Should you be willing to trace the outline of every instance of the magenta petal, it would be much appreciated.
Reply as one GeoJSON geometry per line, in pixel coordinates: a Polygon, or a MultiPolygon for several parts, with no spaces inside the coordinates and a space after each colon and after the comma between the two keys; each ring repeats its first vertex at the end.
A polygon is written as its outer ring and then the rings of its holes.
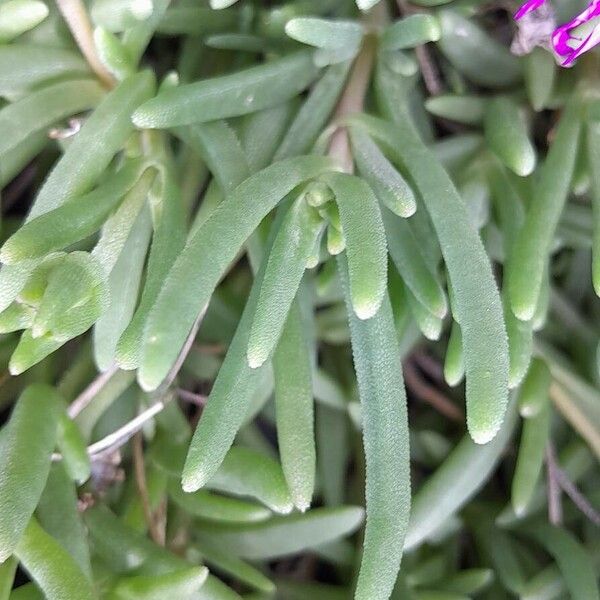
{"type": "Polygon", "coordinates": [[[546,0],[529,0],[523,4],[517,11],[514,15],[514,18],[517,20],[540,7],[546,0]]]}
{"type": "Polygon", "coordinates": [[[557,54],[566,58],[561,65],[568,66],[582,54],[595,45],[590,43],[593,33],[591,33],[582,39],[571,33],[577,28],[594,18],[600,16],[600,0],[594,0],[584,11],[570,21],[558,27],[554,32],[552,36],[552,45],[557,54]]]}

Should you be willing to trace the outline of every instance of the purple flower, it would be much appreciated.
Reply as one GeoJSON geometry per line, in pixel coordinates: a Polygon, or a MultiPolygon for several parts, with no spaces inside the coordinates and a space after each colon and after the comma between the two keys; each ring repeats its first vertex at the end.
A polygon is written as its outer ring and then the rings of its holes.
{"type": "Polygon", "coordinates": [[[539,8],[543,4],[544,4],[546,0],[529,0],[523,4],[514,15],[514,18],[517,20],[521,18],[527,14],[539,8]]]}
{"type": "Polygon", "coordinates": [[[586,9],[572,20],[558,27],[554,32],[552,36],[552,44],[557,54],[563,59],[562,66],[569,66],[582,54],[596,45],[600,42],[600,33],[598,26],[600,23],[600,0],[593,0],[586,9]]]}
{"type": "MultiPolygon", "coordinates": [[[[581,13],[568,22],[556,28],[553,32],[551,38],[553,49],[560,59],[563,66],[570,66],[582,54],[600,43],[600,0],[592,0],[588,7],[581,13]]],[[[544,4],[546,0],[527,0],[513,16],[517,20],[534,11],[544,4]]]]}

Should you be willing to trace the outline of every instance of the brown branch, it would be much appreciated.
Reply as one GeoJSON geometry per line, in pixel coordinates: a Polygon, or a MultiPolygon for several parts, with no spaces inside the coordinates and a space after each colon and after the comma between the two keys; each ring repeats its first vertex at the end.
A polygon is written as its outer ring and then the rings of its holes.
{"type": "Polygon", "coordinates": [[[206,404],[207,400],[206,396],[188,391],[181,388],[177,388],[176,392],[181,399],[185,401],[195,405],[203,408],[206,404]]]}
{"type": "Polygon", "coordinates": [[[362,112],[366,95],[371,77],[375,55],[375,40],[370,36],[366,36],[361,49],[353,65],[348,82],[339,101],[334,118],[336,128],[331,137],[328,154],[339,162],[344,172],[352,173],[354,168],[348,133],[346,126],[337,124],[350,114],[362,112]]]}
{"type": "Polygon", "coordinates": [[[404,376],[407,387],[411,390],[413,394],[423,401],[429,404],[442,414],[453,421],[464,422],[464,415],[460,408],[451,402],[444,394],[434,387],[428,384],[421,376],[418,371],[409,361],[404,364],[404,376]]]}
{"type": "Polygon", "coordinates": [[[118,370],[118,366],[112,366],[111,368],[97,376],[73,401],[68,408],[68,414],[71,419],[75,418],[94,398],[113,376],[118,370]]]}
{"type": "Polygon", "coordinates": [[[81,0],[56,0],[57,6],[69,28],[81,52],[92,69],[104,85],[110,88],[114,86],[115,80],[98,56],[93,38],[92,25],[86,8],[81,0]]]}
{"type": "Polygon", "coordinates": [[[557,474],[558,466],[553,445],[548,443],[545,450],[547,473],[548,518],[551,524],[556,525],[560,525],[563,519],[563,515],[561,495],[561,488],[558,482],[558,478],[557,474]]]}
{"type": "Polygon", "coordinates": [[[151,537],[155,543],[162,545],[163,541],[163,537],[157,526],[156,520],[152,510],[147,487],[143,449],[143,441],[141,432],[139,430],[133,437],[132,442],[133,462],[136,484],[143,510],[144,515],[148,528],[151,537]]]}
{"type": "Polygon", "coordinates": [[[596,510],[582,493],[573,481],[571,480],[563,469],[557,466],[555,472],[556,478],[558,483],[562,489],[570,498],[576,506],[591,522],[597,526],[600,526],[600,513],[596,510]]]}

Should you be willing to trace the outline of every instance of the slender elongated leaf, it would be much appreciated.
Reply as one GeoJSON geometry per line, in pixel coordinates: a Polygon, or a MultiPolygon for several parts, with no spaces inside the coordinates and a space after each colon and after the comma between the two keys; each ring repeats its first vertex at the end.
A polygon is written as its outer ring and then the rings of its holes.
{"type": "Polygon", "coordinates": [[[0,112],[0,124],[3,134],[0,144],[0,154],[2,158],[26,140],[29,136],[45,129],[60,120],[86,110],[95,106],[100,100],[105,92],[98,82],[88,79],[76,80],[61,82],[46,86],[3,108],[0,112]]]}
{"type": "Polygon", "coordinates": [[[58,48],[28,43],[14,43],[14,44],[0,46],[0,93],[4,94],[27,89],[32,89],[44,81],[66,75],[80,76],[89,74],[89,68],[80,54],[63,48],[58,48]]]}
{"type": "Polygon", "coordinates": [[[442,10],[439,14],[442,33],[438,45],[450,62],[462,73],[474,82],[481,85],[494,88],[509,86],[517,82],[521,76],[521,70],[517,58],[511,54],[507,48],[496,41],[472,21],[461,15],[456,11],[442,10]]]}
{"type": "Polygon", "coordinates": [[[492,440],[502,423],[508,401],[508,347],[499,292],[493,277],[490,264],[480,239],[471,225],[464,205],[445,171],[421,141],[412,127],[405,121],[402,126],[389,124],[372,118],[361,117],[360,123],[367,126],[374,136],[381,140],[391,151],[395,150],[399,161],[405,165],[422,197],[438,237],[455,296],[455,316],[461,326],[467,382],[466,396],[467,404],[467,422],[470,434],[477,443],[485,443],[492,440]]]}
{"type": "Polygon", "coordinates": [[[504,164],[518,175],[527,176],[533,171],[536,161],[535,150],[528,136],[524,121],[516,104],[508,98],[499,97],[490,101],[486,106],[484,124],[485,138],[491,150],[501,159],[504,164]]]}
{"type": "Polygon", "coordinates": [[[509,410],[498,434],[492,441],[482,446],[473,443],[466,435],[436,471],[413,496],[412,507],[409,526],[405,544],[406,549],[414,548],[422,543],[473,497],[492,474],[501,457],[505,447],[512,434],[516,420],[516,408],[513,403],[509,410]]]}
{"type": "Polygon", "coordinates": [[[285,322],[315,244],[322,227],[322,221],[316,210],[307,203],[303,191],[291,206],[273,243],[267,262],[264,278],[262,283],[252,326],[250,332],[247,355],[249,365],[253,368],[260,367],[271,356],[284,328],[285,322]]]}
{"type": "Polygon", "coordinates": [[[383,215],[389,251],[391,258],[407,286],[418,300],[425,307],[433,314],[441,319],[447,314],[447,303],[444,291],[438,279],[422,255],[418,242],[409,224],[393,215],[388,211],[384,210],[383,215]]]}
{"type": "Polygon", "coordinates": [[[522,417],[527,418],[531,418],[537,416],[548,403],[549,395],[549,389],[551,382],[551,376],[550,371],[544,360],[536,357],[532,361],[526,376],[520,389],[518,399],[519,407],[519,411],[522,417]]]}
{"type": "Polygon", "coordinates": [[[100,371],[105,371],[114,364],[117,345],[122,333],[130,322],[136,307],[141,280],[152,229],[150,213],[149,209],[142,209],[135,221],[128,237],[108,279],[110,302],[106,310],[95,323],[93,332],[94,354],[96,363],[100,371]]]}
{"type": "Polygon", "coordinates": [[[179,135],[193,148],[199,153],[217,180],[223,192],[228,193],[250,175],[247,160],[238,138],[232,128],[224,121],[216,121],[211,123],[199,124],[192,127],[178,128],[179,135]]]}
{"type": "Polygon", "coordinates": [[[244,523],[266,520],[272,514],[269,510],[259,505],[236,499],[214,494],[203,490],[192,493],[183,492],[178,482],[170,487],[170,495],[176,503],[190,514],[208,520],[225,522],[244,523]]]}
{"type": "Polygon", "coordinates": [[[581,108],[578,100],[572,100],[563,113],[552,145],[545,161],[540,168],[540,173],[531,202],[528,208],[524,225],[518,233],[511,255],[508,273],[508,287],[512,310],[519,319],[529,321],[533,317],[540,292],[544,272],[556,227],[565,203],[573,174],[581,126],[581,108]]]}
{"type": "Polygon", "coordinates": [[[294,554],[347,535],[355,531],[363,521],[364,514],[361,508],[353,506],[343,506],[334,508],[320,508],[311,510],[301,514],[295,514],[284,517],[273,517],[269,521],[241,526],[225,525],[206,527],[200,525],[195,528],[201,536],[222,545],[235,555],[248,559],[263,560],[294,554]]]}
{"type": "Polygon", "coordinates": [[[464,360],[462,346],[462,336],[459,323],[453,322],[445,357],[444,368],[444,377],[447,383],[452,387],[458,385],[464,377],[464,360]]]}
{"type": "Polygon", "coordinates": [[[48,8],[45,3],[38,0],[6,0],[0,7],[0,42],[5,43],[11,41],[20,35],[32,29],[38,25],[48,16],[49,12],[48,8]]]}
{"type": "Polygon", "coordinates": [[[366,178],[378,198],[382,202],[393,212],[402,217],[410,217],[416,210],[416,202],[413,191],[404,179],[388,160],[371,138],[365,132],[353,130],[351,134],[354,158],[362,175],[366,178]]]}
{"type": "Polygon", "coordinates": [[[86,576],[91,580],[90,550],[88,544],[88,538],[78,506],[77,488],[62,464],[53,464],[43,493],[36,511],[36,516],[42,528],[58,542],[72,557],[86,576]]]}
{"type": "Polygon", "coordinates": [[[286,482],[280,465],[270,457],[242,447],[234,446],[228,452],[219,468],[206,484],[207,488],[235,495],[254,497],[275,512],[286,513],[292,511],[292,504],[286,482]]]}
{"type": "Polygon", "coordinates": [[[105,183],[87,194],[70,200],[61,206],[29,221],[20,228],[5,242],[0,253],[0,258],[4,264],[8,264],[28,259],[41,258],[53,251],[60,250],[83,239],[98,230],[110,212],[123,196],[137,182],[147,165],[141,160],[135,160],[126,164],[105,183]]]}
{"type": "Polygon", "coordinates": [[[361,319],[369,319],[377,313],[384,297],[387,279],[387,252],[385,234],[381,215],[376,198],[367,184],[355,176],[337,173],[328,175],[325,180],[334,193],[339,210],[341,225],[346,243],[346,249],[353,311],[361,319]]]}
{"type": "Polygon", "coordinates": [[[311,17],[297,17],[289,20],[285,26],[285,31],[288,36],[300,42],[319,48],[334,50],[342,48],[358,48],[362,40],[364,30],[361,24],[353,21],[330,20],[311,17]]]}
{"type": "Polygon", "coordinates": [[[311,373],[311,359],[300,307],[297,299],[292,305],[273,359],[275,386],[275,399],[278,445],[283,471],[295,506],[302,511],[306,510],[310,505],[313,493],[315,480],[316,456],[314,434],[314,412],[311,373]]]}
{"type": "Polygon", "coordinates": [[[572,534],[566,530],[543,524],[533,526],[527,530],[549,553],[553,555],[561,571],[571,598],[575,600],[595,600],[600,597],[595,569],[590,556],[585,549],[572,534]]]}
{"type": "Polygon", "coordinates": [[[61,545],[42,529],[36,520],[32,518],[27,526],[23,536],[15,551],[19,561],[43,592],[46,600],[95,600],[95,594],[91,584],[72,557],[61,545]]]}
{"type": "Polygon", "coordinates": [[[140,302],[131,321],[119,340],[116,351],[116,361],[122,369],[132,369],[138,366],[140,358],[143,328],[149,312],[154,303],[166,276],[185,243],[186,228],[181,193],[171,174],[166,174],[161,183],[160,198],[160,208],[150,250],[146,272],[146,278],[140,302]]]}
{"type": "Polygon", "coordinates": [[[163,379],[174,362],[197,316],[207,303],[222,274],[234,258],[240,247],[269,211],[298,184],[327,170],[332,163],[322,157],[299,157],[278,162],[250,177],[236,188],[216,210],[210,219],[203,224],[189,241],[174,265],[151,311],[145,328],[141,367],[138,376],[143,389],[155,389],[163,379]],[[187,289],[186,295],[181,294],[182,285],[187,289]]]}
{"type": "Polygon", "coordinates": [[[387,599],[393,588],[400,564],[410,510],[410,483],[408,421],[404,388],[400,365],[400,355],[388,295],[384,295],[381,312],[368,321],[361,321],[352,314],[351,292],[348,269],[344,260],[339,258],[338,263],[348,310],[354,360],[361,400],[364,444],[367,467],[366,502],[367,520],[363,553],[356,594],[357,599],[387,599]]]}
{"type": "Polygon", "coordinates": [[[428,112],[436,116],[447,119],[470,125],[479,125],[483,120],[485,103],[479,96],[453,95],[445,94],[428,98],[425,102],[425,106],[428,112]]]}
{"type": "Polygon", "coordinates": [[[275,159],[279,160],[308,152],[316,141],[319,134],[326,121],[330,116],[344,84],[350,67],[350,61],[330,66],[311,90],[306,101],[302,105],[288,129],[275,155],[275,159]]]}
{"type": "Polygon", "coordinates": [[[43,491],[50,468],[50,460],[57,434],[61,400],[53,388],[39,383],[28,387],[20,397],[7,425],[1,448],[2,456],[0,471],[0,561],[4,561],[11,555],[23,534],[43,491]]]}
{"type": "Polygon", "coordinates": [[[202,587],[208,576],[208,569],[204,567],[191,567],[160,575],[150,576],[140,575],[120,579],[107,596],[107,600],[162,600],[166,597],[185,598],[195,598],[194,594],[202,587]]]}
{"type": "Polygon", "coordinates": [[[550,432],[550,423],[551,411],[547,400],[546,405],[534,417],[524,419],[518,456],[512,483],[512,503],[516,515],[520,516],[532,498],[542,470],[544,455],[550,432]]]}
{"type": "Polygon", "coordinates": [[[259,66],[249,68],[236,73],[181,86],[163,92],[137,109],[133,117],[134,124],[141,128],[154,128],[169,127],[204,122],[246,114],[278,104],[294,96],[308,86],[317,76],[318,70],[313,61],[311,52],[301,51],[259,66]]]}
{"type": "Polygon", "coordinates": [[[264,575],[259,570],[237,557],[213,544],[203,541],[199,547],[204,559],[210,567],[225,573],[246,584],[260,591],[267,593],[271,593],[275,591],[275,586],[273,582],[264,575]]]}
{"type": "Polygon", "coordinates": [[[441,36],[441,29],[438,19],[432,15],[426,14],[414,14],[397,21],[385,29],[381,41],[381,47],[385,50],[395,50],[411,48],[429,42],[438,41],[441,36]]]}

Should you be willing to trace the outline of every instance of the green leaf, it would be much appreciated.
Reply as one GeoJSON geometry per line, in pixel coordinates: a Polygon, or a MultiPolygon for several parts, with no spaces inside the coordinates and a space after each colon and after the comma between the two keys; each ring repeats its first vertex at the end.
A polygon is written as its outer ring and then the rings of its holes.
{"type": "Polygon", "coordinates": [[[508,97],[497,97],[487,103],[485,111],[484,124],[485,138],[489,147],[502,161],[507,167],[520,176],[527,176],[534,170],[536,162],[536,153],[528,134],[525,123],[519,112],[519,107],[508,97]]]}
{"type": "Polygon", "coordinates": [[[516,410],[513,403],[507,411],[507,415],[496,437],[486,445],[476,445],[468,436],[464,437],[442,464],[425,482],[413,497],[409,527],[405,543],[405,549],[409,550],[420,545],[451,517],[459,511],[479,490],[492,474],[497,465],[512,434],[516,419],[516,410]]]}
{"type": "Polygon", "coordinates": [[[65,468],[71,479],[80,485],[86,481],[90,477],[91,469],[90,461],[84,439],[77,425],[70,419],[65,412],[60,416],[57,444],[63,458],[65,468]]]}
{"type": "Polygon", "coordinates": [[[2,159],[35,133],[43,131],[60,120],[96,106],[106,91],[98,82],[88,79],[78,79],[51,84],[31,93],[16,101],[4,107],[0,112],[0,124],[3,134],[0,144],[0,156],[2,159]]]}
{"type": "Polygon", "coordinates": [[[269,518],[272,514],[269,510],[261,506],[237,499],[214,494],[203,490],[191,493],[183,492],[178,482],[170,486],[170,495],[176,504],[191,515],[212,521],[242,523],[261,521],[269,518]]]}
{"type": "MultiPolygon", "coordinates": [[[[27,218],[28,221],[58,207],[68,200],[87,193],[109,164],[115,153],[119,151],[133,130],[130,120],[131,111],[153,92],[154,78],[149,72],[141,72],[124,81],[106,96],[82,127],[66,151],[47,177],[35,200],[27,218]]],[[[0,269],[0,310],[9,305],[19,292],[35,265],[24,263],[0,269]]]]}
{"type": "Polygon", "coordinates": [[[300,157],[278,162],[251,176],[235,189],[196,232],[189,241],[170,271],[156,302],[149,314],[145,330],[141,365],[138,376],[141,386],[146,390],[154,389],[159,385],[174,362],[199,312],[206,306],[215,287],[227,267],[235,257],[240,247],[264,217],[278,202],[298,185],[309,178],[317,176],[331,166],[330,161],[321,157],[300,157]],[[187,289],[185,296],[180,293],[182,289],[187,289]]]}
{"type": "Polygon", "coordinates": [[[93,23],[102,27],[113,33],[120,33],[149,18],[152,12],[152,4],[144,1],[128,0],[97,0],[91,5],[90,12],[93,23]]]}
{"type": "Polygon", "coordinates": [[[131,75],[134,71],[134,66],[125,46],[121,40],[116,36],[102,27],[98,27],[94,30],[93,37],[95,46],[100,60],[111,74],[118,80],[122,80],[131,75]]]}
{"type": "Polygon", "coordinates": [[[63,343],[87,330],[99,317],[108,304],[108,292],[104,272],[93,256],[88,253],[78,251],[68,254],[61,263],[50,272],[47,285],[37,311],[31,331],[34,338],[50,335],[55,340],[63,343]]]}
{"type": "Polygon", "coordinates": [[[71,199],[61,206],[29,221],[17,230],[4,244],[0,253],[0,258],[6,265],[24,260],[41,258],[54,251],[63,249],[89,236],[99,229],[113,208],[138,180],[148,165],[142,160],[134,160],[128,162],[105,182],[92,191],[82,196],[71,199]]]}
{"type": "Polygon", "coordinates": [[[392,260],[406,285],[422,305],[431,313],[441,319],[446,315],[448,308],[445,293],[436,275],[427,263],[421,252],[418,242],[409,223],[393,215],[385,209],[382,211],[385,227],[389,253],[392,260]]]}
{"type": "Polygon", "coordinates": [[[248,177],[250,173],[247,160],[239,140],[232,128],[224,121],[216,121],[211,123],[198,124],[191,127],[178,128],[177,132],[202,158],[218,182],[222,192],[227,194],[248,177]]]}
{"type": "Polygon", "coordinates": [[[5,43],[10,41],[40,24],[49,15],[49,10],[45,3],[38,0],[7,0],[0,5],[0,43],[5,43]]]}
{"type": "Polygon", "coordinates": [[[275,590],[275,584],[260,571],[249,564],[228,552],[204,540],[199,545],[199,549],[202,554],[204,560],[208,563],[211,568],[215,568],[218,572],[222,572],[253,588],[266,593],[273,593],[275,590]]]}
{"type": "Polygon", "coordinates": [[[195,5],[188,6],[176,5],[169,8],[161,19],[157,29],[159,33],[170,34],[188,34],[194,36],[203,36],[219,32],[230,31],[238,26],[239,12],[234,10],[230,11],[222,11],[216,12],[207,7],[195,5]]]}
{"type": "Polygon", "coordinates": [[[37,87],[40,83],[66,75],[75,76],[89,75],[89,69],[85,61],[80,54],[67,49],[44,46],[27,43],[19,44],[0,45],[0,91],[2,95],[37,87]]]}
{"type": "Polygon", "coordinates": [[[110,302],[107,308],[95,323],[93,334],[94,354],[96,363],[100,371],[105,371],[114,365],[117,345],[122,334],[130,322],[136,307],[147,251],[152,231],[150,211],[144,207],[134,222],[128,237],[108,279],[110,302]]]}
{"type": "Polygon", "coordinates": [[[362,40],[364,29],[360,23],[353,21],[333,20],[311,17],[298,17],[288,20],[285,26],[285,31],[288,36],[298,41],[312,46],[331,50],[344,49],[358,49],[362,40]]]}
{"type": "Polygon", "coordinates": [[[352,62],[348,61],[327,68],[324,74],[312,88],[306,100],[302,105],[288,129],[275,155],[275,160],[279,160],[304,153],[309,152],[316,141],[323,127],[333,111],[346,79],[352,62]]]}
{"type": "Polygon", "coordinates": [[[61,400],[53,388],[40,384],[35,384],[26,388],[19,398],[5,430],[1,446],[2,459],[0,469],[0,561],[4,561],[11,555],[22,536],[42,494],[50,468],[50,461],[57,434],[61,400]]]}
{"type": "Polygon", "coordinates": [[[22,565],[43,592],[46,600],[94,600],[96,596],[88,579],[68,552],[40,527],[36,520],[32,518],[28,525],[15,553],[22,565]]]}
{"type": "Polygon", "coordinates": [[[483,86],[495,88],[507,87],[518,82],[521,77],[521,69],[517,58],[511,54],[506,46],[502,45],[490,36],[471,20],[462,16],[457,12],[449,10],[442,10],[439,14],[442,31],[442,35],[438,44],[444,54],[457,70],[475,83],[483,86]]]}
{"type": "MultiPolygon", "coordinates": [[[[226,493],[241,496],[247,496],[255,498],[274,511],[280,513],[289,513],[292,509],[292,503],[282,469],[278,462],[268,456],[246,448],[235,446],[228,451],[219,468],[206,484],[206,488],[226,493]]],[[[184,478],[184,490],[186,489],[184,478]]]]}
{"type": "Polygon", "coordinates": [[[9,558],[0,565],[0,600],[8,600],[12,589],[18,562],[13,558],[9,558]]]}
{"type": "Polygon", "coordinates": [[[461,570],[452,575],[439,584],[441,588],[450,592],[461,594],[475,594],[488,587],[494,578],[494,570],[486,568],[472,568],[461,570]]]}
{"type": "Polygon", "coordinates": [[[551,412],[548,402],[545,407],[534,416],[524,420],[515,471],[513,476],[511,497],[514,510],[517,517],[522,514],[532,498],[538,481],[540,477],[544,458],[544,454],[550,433],[550,424],[551,412]]]}
{"type": "Polygon", "coordinates": [[[120,579],[109,593],[107,597],[108,600],[162,600],[166,597],[183,598],[195,598],[194,594],[202,587],[208,576],[208,568],[202,567],[191,567],[163,574],[151,576],[140,575],[120,579]]]}
{"type": "Polygon", "coordinates": [[[249,337],[247,356],[249,367],[257,368],[263,365],[272,354],[282,333],[289,312],[303,276],[306,266],[323,225],[317,211],[306,202],[305,196],[302,191],[289,209],[275,238],[267,260],[266,270],[261,284],[259,296],[249,337]]]}
{"type": "Polygon", "coordinates": [[[252,560],[266,560],[298,553],[302,551],[353,533],[363,521],[363,509],[352,506],[342,506],[334,508],[318,508],[299,514],[294,514],[284,517],[276,517],[264,522],[240,526],[212,524],[209,528],[199,524],[195,529],[201,537],[219,544],[235,555],[252,560]]]}
{"type": "Polygon", "coordinates": [[[565,530],[544,524],[527,527],[527,532],[554,557],[562,573],[571,598],[575,600],[594,600],[600,598],[597,583],[596,571],[590,556],[586,550],[576,539],[573,535],[565,530]]]}
{"type": "Polygon", "coordinates": [[[412,315],[419,329],[426,339],[433,341],[439,340],[442,332],[443,324],[442,319],[430,312],[413,294],[410,289],[406,289],[406,298],[412,315]]]}
{"type": "Polygon", "coordinates": [[[441,29],[439,21],[435,16],[427,14],[413,14],[394,23],[385,29],[381,38],[381,48],[388,51],[412,48],[430,42],[438,41],[441,36],[441,29]]]}
{"type": "Polygon", "coordinates": [[[452,387],[456,386],[461,382],[464,377],[464,360],[462,346],[462,335],[459,323],[453,322],[446,352],[444,364],[444,378],[448,385],[452,387]]]}
{"type": "Polygon", "coordinates": [[[119,339],[116,350],[116,361],[122,369],[133,369],[137,367],[140,359],[143,330],[148,315],[157,297],[166,276],[185,244],[186,232],[185,214],[180,191],[171,173],[166,173],[161,181],[160,190],[156,193],[160,199],[156,219],[155,229],[149,254],[144,286],[139,304],[131,321],[119,339]]]}
{"type": "Polygon", "coordinates": [[[586,130],[586,135],[588,159],[591,182],[592,213],[594,222],[592,244],[592,279],[594,288],[596,295],[600,296],[600,225],[599,227],[600,217],[600,123],[596,121],[589,121],[586,130]]]}
{"type": "Polygon", "coordinates": [[[120,151],[133,129],[130,119],[132,111],[142,102],[152,94],[154,86],[154,76],[146,71],[132,76],[121,83],[105,97],[82,127],[48,177],[36,198],[28,216],[30,220],[59,206],[69,199],[86,193],[104,171],[112,159],[116,152],[120,151]]]}
{"type": "Polygon", "coordinates": [[[350,286],[353,310],[359,318],[365,320],[373,317],[380,308],[385,292],[387,280],[387,253],[385,233],[377,200],[369,186],[358,177],[337,173],[332,173],[323,178],[334,193],[339,210],[342,229],[346,244],[350,286]]]}
{"type": "Polygon", "coordinates": [[[357,130],[350,130],[354,159],[362,176],[366,179],[380,201],[391,211],[401,217],[409,217],[415,213],[417,207],[414,193],[402,176],[387,159],[379,148],[365,132],[357,130]]]}
{"type": "Polygon", "coordinates": [[[548,105],[552,93],[557,72],[557,66],[551,52],[544,48],[537,47],[524,56],[524,64],[525,87],[531,104],[535,111],[540,111],[548,105]]]}
{"type": "Polygon", "coordinates": [[[77,490],[73,482],[67,473],[63,464],[57,463],[52,465],[48,479],[36,511],[36,517],[43,529],[57,541],[72,557],[86,576],[91,579],[90,551],[87,533],[79,510],[77,490]]]}
{"type": "Polygon", "coordinates": [[[298,299],[292,305],[273,359],[275,387],[275,401],[278,447],[283,470],[294,505],[303,512],[310,506],[313,495],[315,480],[316,456],[314,434],[314,412],[311,373],[311,362],[305,328],[298,299]]]}
{"type": "Polygon", "coordinates": [[[98,261],[106,275],[110,274],[114,268],[140,215],[146,209],[148,196],[156,177],[156,171],[152,169],[144,172],[130,190],[126,194],[117,210],[104,223],[100,237],[92,252],[92,256],[98,261]]]}
{"type": "Polygon", "coordinates": [[[425,106],[428,112],[438,117],[451,120],[468,125],[478,125],[483,122],[485,104],[481,97],[475,96],[444,94],[431,97],[425,101],[425,106]]]}
{"type": "Polygon", "coordinates": [[[318,70],[313,61],[312,52],[302,51],[235,73],[180,86],[160,93],[157,97],[145,103],[134,113],[133,123],[140,128],[162,128],[216,120],[245,114],[276,105],[294,96],[306,88],[317,76],[318,70]]]}
{"type": "Polygon", "coordinates": [[[551,382],[551,372],[543,359],[537,357],[532,360],[527,373],[519,392],[518,399],[519,411],[522,417],[527,418],[531,418],[536,416],[548,405],[549,397],[549,390],[551,382]]]}
{"type": "Polygon", "coordinates": [[[484,444],[492,439],[502,424],[508,399],[508,348],[500,298],[488,258],[479,237],[470,224],[466,209],[447,173],[421,141],[412,127],[406,121],[401,124],[391,124],[369,117],[362,117],[360,122],[391,151],[395,151],[398,160],[405,166],[422,198],[436,232],[455,295],[455,317],[461,326],[466,375],[467,422],[470,434],[477,443],[484,444]]]}
{"type": "Polygon", "coordinates": [[[581,128],[581,107],[578,99],[573,99],[563,112],[552,144],[545,161],[539,169],[540,173],[527,212],[525,222],[517,235],[510,259],[508,274],[508,288],[512,310],[519,319],[529,321],[533,317],[540,292],[545,266],[549,255],[554,234],[567,197],[573,173],[581,128]]]}
{"type": "Polygon", "coordinates": [[[400,366],[401,358],[388,295],[384,293],[383,304],[379,313],[367,321],[358,320],[351,311],[351,293],[348,267],[341,257],[338,264],[344,290],[350,325],[352,348],[362,410],[363,435],[366,461],[366,506],[367,520],[362,559],[355,598],[369,600],[388,598],[393,588],[399,569],[410,510],[410,481],[408,420],[404,387],[400,366]]]}

